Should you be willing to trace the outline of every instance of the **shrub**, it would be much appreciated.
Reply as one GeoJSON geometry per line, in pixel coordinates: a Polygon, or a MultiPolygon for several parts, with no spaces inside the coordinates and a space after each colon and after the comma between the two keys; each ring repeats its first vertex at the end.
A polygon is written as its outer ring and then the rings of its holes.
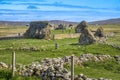
{"type": "Polygon", "coordinates": [[[0,80],[2,79],[5,80],[3,79],[7,80],[10,80],[11,76],[11,72],[8,70],[0,70],[0,80]]]}

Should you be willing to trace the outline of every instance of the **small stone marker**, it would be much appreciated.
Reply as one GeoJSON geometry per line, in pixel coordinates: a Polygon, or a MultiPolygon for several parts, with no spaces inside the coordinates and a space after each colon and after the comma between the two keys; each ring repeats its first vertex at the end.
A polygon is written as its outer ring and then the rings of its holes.
{"type": "Polygon", "coordinates": [[[55,49],[58,49],[58,45],[59,44],[55,43],[55,49]]]}
{"type": "Polygon", "coordinates": [[[19,39],[21,35],[19,34],[21,33],[18,33],[18,37],[19,39]]]}

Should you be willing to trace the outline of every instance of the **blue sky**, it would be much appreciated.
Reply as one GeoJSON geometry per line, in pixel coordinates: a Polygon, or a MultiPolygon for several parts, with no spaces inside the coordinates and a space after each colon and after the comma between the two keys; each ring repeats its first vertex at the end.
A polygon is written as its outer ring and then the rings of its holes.
{"type": "Polygon", "coordinates": [[[0,20],[5,21],[26,21],[43,20],[61,20],[72,21],[79,22],[83,20],[85,20],[89,22],[92,21],[108,19],[113,18],[120,18],[120,0],[0,0],[0,20]]]}

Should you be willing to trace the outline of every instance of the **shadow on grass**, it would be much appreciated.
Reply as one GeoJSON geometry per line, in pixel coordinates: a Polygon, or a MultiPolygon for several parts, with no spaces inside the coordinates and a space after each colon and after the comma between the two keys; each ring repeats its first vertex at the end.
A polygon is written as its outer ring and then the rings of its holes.
{"type": "Polygon", "coordinates": [[[77,46],[78,44],[78,46],[82,44],[77,43],[73,43],[68,45],[77,46]]]}
{"type": "Polygon", "coordinates": [[[81,46],[79,45],[83,46],[92,45],[90,44],[83,44],[77,43],[73,43],[69,45],[78,46],[76,45],[81,46]]]}

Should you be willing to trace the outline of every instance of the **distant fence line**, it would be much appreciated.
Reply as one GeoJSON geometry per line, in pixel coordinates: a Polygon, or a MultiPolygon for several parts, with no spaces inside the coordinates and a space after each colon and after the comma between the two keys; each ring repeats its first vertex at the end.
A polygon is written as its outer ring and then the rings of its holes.
{"type": "MultiPolygon", "coordinates": [[[[73,34],[58,34],[52,35],[52,39],[58,39],[71,38],[76,38],[80,37],[80,33],[75,33],[73,34]]],[[[0,37],[0,40],[4,40],[13,39],[18,39],[25,38],[21,35],[22,36],[17,35],[16,36],[12,36],[0,37]]]]}

